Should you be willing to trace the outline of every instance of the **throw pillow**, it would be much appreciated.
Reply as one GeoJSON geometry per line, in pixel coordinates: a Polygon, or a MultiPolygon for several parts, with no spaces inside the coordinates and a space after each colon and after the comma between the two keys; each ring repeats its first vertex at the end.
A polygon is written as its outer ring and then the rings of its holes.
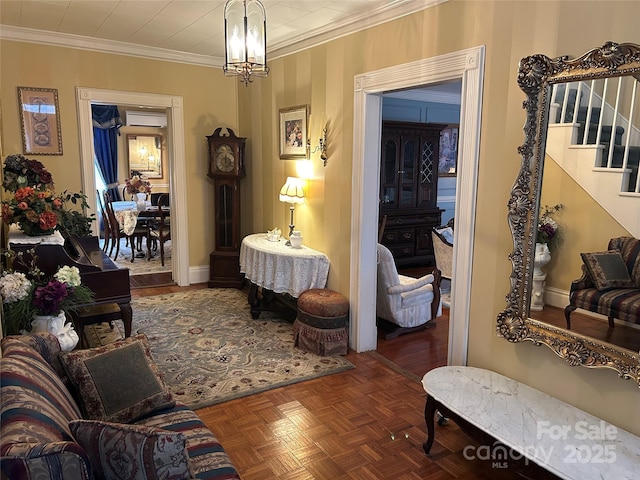
{"type": "Polygon", "coordinates": [[[69,427],[76,441],[86,451],[94,471],[94,475],[97,480],[122,480],[189,479],[193,477],[186,448],[186,440],[183,434],[152,427],[85,420],[76,420],[69,423],[69,427]]]}
{"type": "Polygon", "coordinates": [[[74,351],[62,354],[60,358],[84,412],[84,418],[114,422],[130,423],[158,409],[173,407],[176,403],[168,390],[152,357],[146,336],[140,334],[108,345],[91,349],[74,351]]]}
{"type": "Polygon", "coordinates": [[[454,239],[454,233],[452,228],[450,227],[446,227],[444,228],[436,229],[436,232],[440,234],[447,242],[453,245],[454,239]]]}
{"type": "Polygon", "coordinates": [[[635,288],[635,284],[630,276],[623,258],[618,250],[608,250],[610,251],[587,253],[580,253],[583,261],[598,291],[609,290],[615,288],[635,288]]]}

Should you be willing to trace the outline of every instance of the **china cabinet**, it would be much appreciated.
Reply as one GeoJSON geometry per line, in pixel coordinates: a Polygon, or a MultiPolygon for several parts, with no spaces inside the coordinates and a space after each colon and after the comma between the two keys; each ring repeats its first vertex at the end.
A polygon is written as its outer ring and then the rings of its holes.
{"type": "Polygon", "coordinates": [[[388,121],[384,121],[382,128],[380,174],[380,217],[387,216],[386,224],[381,243],[385,245],[392,253],[397,265],[435,265],[431,233],[432,228],[441,224],[442,209],[437,208],[438,165],[440,132],[448,125],[444,124],[428,124],[388,121]]]}

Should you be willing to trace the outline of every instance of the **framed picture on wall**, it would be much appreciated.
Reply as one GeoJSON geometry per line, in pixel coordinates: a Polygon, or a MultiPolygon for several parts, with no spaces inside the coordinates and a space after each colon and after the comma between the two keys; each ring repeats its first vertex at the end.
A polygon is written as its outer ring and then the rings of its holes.
{"type": "Polygon", "coordinates": [[[303,105],[280,109],[279,112],[279,155],[281,159],[298,159],[307,158],[309,106],[307,105],[303,105]]]}
{"type": "Polygon", "coordinates": [[[25,87],[18,87],[18,93],[23,145],[24,154],[51,155],[63,155],[58,98],[58,93],[56,89],[52,89],[25,87]]]}
{"type": "Polygon", "coordinates": [[[456,176],[457,164],[458,138],[458,125],[450,125],[441,131],[440,137],[438,173],[439,176],[456,176]]]}

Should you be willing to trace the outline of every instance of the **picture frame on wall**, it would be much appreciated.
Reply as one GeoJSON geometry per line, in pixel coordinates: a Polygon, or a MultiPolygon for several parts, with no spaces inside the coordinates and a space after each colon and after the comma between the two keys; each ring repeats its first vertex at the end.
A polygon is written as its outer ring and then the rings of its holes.
{"type": "Polygon", "coordinates": [[[459,125],[450,125],[441,131],[439,147],[439,152],[438,175],[441,177],[451,177],[456,176],[457,166],[458,136],[459,125]]]}
{"type": "Polygon", "coordinates": [[[300,106],[279,109],[279,155],[281,159],[302,159],[308,157],[308,131],[309,109],[309,105],[300,105],[300,106]]]}
{"type": "Polygon", "coordinates": [[[19,111],[21,123],[23,147],[24,154],[47,155],[62,155],[63,153],[60,123],[60,115],[57,89],[25,87],[18,87],[19,111]]]}

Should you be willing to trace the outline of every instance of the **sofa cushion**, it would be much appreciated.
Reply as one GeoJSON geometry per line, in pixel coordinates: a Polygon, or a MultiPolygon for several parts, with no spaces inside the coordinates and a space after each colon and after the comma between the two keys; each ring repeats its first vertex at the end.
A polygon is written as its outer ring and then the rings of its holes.
{"type": "Polygon", "coordinates": [[[58,340],[56,336],[48,332],[40,332],[27,335],[15,335],[3,338],[2,349],[3,351],[18,342],[24,343],[39,353],[56,372],[61,379],[66,382],[66,374],[59,359],[61,352],[61,348],[58,340]]]}
{"type": "Polygon", "coordinates": [[[618,319],[635,324],[640,324],[640,290],[635,288],[617,289],[613,289],[605,291],[600,291],[595,288],[587,288],[571,292],[570,304],[580,308],[618,319]]]}
{"type": "Polygon", "coordinates": [[[586,267],[593,280],[597,290],[604,291],[615,288],[635,288],[635,283],[631,278],[621,254],[619,250],[610,250],[603,252],[581,253],[581,256],[586,267]]]}
{"type": "Polygon", "coordinates": [[[154,412],[148,416],[139,420],[135,424],[183,433],[185,437],[192,470],[196,477],[201,480],[227,480],[240,478],[233,464],[220,443],[214,435],[206,426],[196,413],[178,401],[173,408],[154,412]]]}
{"type": "MultiPolygon", "coordinates": [[[[2,478],[67,478],[88,479],[90,475],[87,459],[82,449],[74,442],[68,425],[70,421],[81,418],[80,409],[58,375],[41,355],[29,345],[32,340],[37,343],[41,340],[47,343],[51,341],[52,334],[43,334],[25,342],[14,336],[3,338],[2,343],[3,358],[0,363],[0,407],[1,417],[0,450],[2,478]]],[[[59,349],[59,345],[52,345],[53,349],[59,349]]]]}
{"type": "Polygon", "coordinates": [[[172,394],[168,390],[152,357],[146,336],[140,334],[111,344],[87,350],[72,351],[61,355],[61,361],[78,396],[82,408],[87,419],[99,420],[113,422],[129,423],[148,414],[155,410],[175,405],[172,394]]]}
{"type": "Polygon", "coordinates": [[[613,238],[609,241],[608,250],[619,250],[626,265],[630,276],[635,282],[636,288],[640,288],[640,239],[632,237],[616,237],[618,238],[613,238]]]}
{"type": "Polygon", "coordinates": [[[186,441],[183,434],[152,427],[87,420],[75,420],[70,423],[70,428],[76,440],[87,452],[97,480],[145,480],[166,479],[179,480],[192,478],[186,447],[186,441]]]}

